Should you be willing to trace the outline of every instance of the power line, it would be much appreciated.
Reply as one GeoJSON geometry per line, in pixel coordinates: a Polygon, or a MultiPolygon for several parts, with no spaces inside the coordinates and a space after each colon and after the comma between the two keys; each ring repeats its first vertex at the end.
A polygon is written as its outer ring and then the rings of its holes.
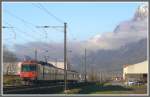
{"type": "MultiPolygon", "coordinates": [[[[10,12],[11,11],[6,10],[5,12],[6,12],[10,15],[19,20],[22,22],[23,22],[24,26],[28,27],[26,28],[32,28],[30,29],[34,32],[36,32],[33,28],[27,25],[28,24],[29,24],[35,27],[35,25],[34,24],[19,17],[10,12]]],[[[32,4],[39,8],[43,10],[50,15],[53,15],[51,16],[56,17],[54,18],[60,21],[62,21],[63,24],[64,22],[60,19],[58,18],[49,11],[43,6],[40,4],[38,5],[40,6],[38,6],[34,4],[32,4]]],[[[56,29],[54,30],[59,31],[58,28],[59,27],[51,26],[51,28],[56,29]]],[[[35,38],[38,40],[40,39],[35,38]]],[[[30,36],[29,33],[28,35],[30,36]]],[[[23,32],[22,30],[21,32],[23,32]]],[[[44,30],[44,32],[45,32],[45,31],[44,30]]],[[[33,35],[32,34],[32,36],[33,36],[33,35]]]]}
{"type": "MultiPolygon", "coordinates": [[[[22,22],[23,22],[24,26],[26,26],[26,27],[31,29],[31,31],[36,32],[38,31],[35,31],[32,27],[28,26],[31,25],[35,27],[36,26],[32,23],[23,19],[19,17],[7,10],[4,12],[6,12],[10,15],[19,20],[22,22]],[[30,25],[27,25],[28,24],[30,25]]],[[[54,30],[59,31],[57,28],[59,27],[55,27],[53,26],[50,28],[56,29],[54,30]]],[[[37,38],[35,38],[38,40],[41,40],[37,38]]],[[[30,36],[29,33],[28,35],[30,36]]],[[[21,32],[23,32],[22,30],[21,32]]],[[[26,29],[26,28],[25,27],[25,29],[26,29]]],[[[25,32],[24,31],[24,33],[25,33],[25,32]]],[[[33,35],[32,36],[33,38],[33,35]]],[[[34,35],[34,37],[35,37],[35,36],[34,35]]]]}
{"type": "MultiPolygon", "coordinates": [[[[35,27],[35,25],[32,23],[27,21],[17,16],[10,12],[10,11],[4,11],[7,12],[10,15],[13,16],[15,18],[21,21],[21,22],[23,22],[24,26],[28,26],[31,28],[29,25],[31,25],[35,27]],[[26,24],[29,24],[29,25],[26,24]]],[[[45,12],[54,17],[56,20],[60,22],[61,20],[47,10],[46,8],[44,8],[44,6],[40,5],[40,8],[43,9],[45,12]]],[[[35,32],[35,30],[32,29],[33,32],[35,32]]],[[[24,34],[28,34],[25,31],[24,34]]],[[[55,27],[50,27],[56,29],[55,27]]],[[[23,32],[23,31],[20,31],[23,32]]],[[[30,36],[30,35],[27,35],[30,36]]],[[[32,35],[33,36],[33,35],[32,35]]],[[[32,38],[33,38],[33,37],[32,38]]]]}
{"type": "MultiPolygon", "coordinates": [[[[21,39],[25,40],[25,41],[29,39],[26,39],[24,37],[21,37],[21,39]]],[[[12,29],[12,25],[11,24],[5,21],[5,23],[6,23],[11,26],[12,29]]],[[[15,27],[18,30],[24,33],[24,34],[28,34],[22,31],[15,27]]],[[[45,49],[40,50],[38,49],[38,51],[42,51],[42,50],[45,51],[45,49]]],[[[13,33],[15,33],[16,34],[15,30],[13,29],[13,33]]],[[[24,46],[24,48],[30,49],[29,48],[24,46]]],[[[4,28],[6,28],[6,26],[4,28]]],[[[33,39],[33,37],[31,37],[33,39]]],[[[30,38],[28,37],[28,38],[30,38]]],[[[13,27],[14,28],[14,27],[13,27]]],[[[29,36],[29,35],[28,35],[29,36]]],[[[20,37],[20,36],[19,37],[20,37]]],[[[22,45],[23,46],[23,45],[22,45]]],[[[36,48],[37,49],[37,48],[36,48]]]]}
{"type": "MultiPolygon", "coordinates": [[[[18,28],[13,26],[13,32],[16,33],[15,29],[16,30],[19,30],[17,31],[22,32],[25,36],[31,36],[29,34],[23,31],[18,28]],[[26,35],[26,34],[27,34],[28,35],[26,35]]],[[[5,21],[5,23],[12,26],[13,25],[5,21]]],[[[30,38],[28,37],[23,38],[25,37],[21,37],[21,39],[22,39],[29,40],[24,38],[30,38]]],[[[35,38],[33,37],[32,35],[31,39],[35,38]]]]}
{"type": "Polygon", "coordinates": [[[37,5],[32,3],[32,5],[33,5],[38,8],[42,10],[52,17],[56,20],[61,23],[63,23],[65,22],[56,16],[51,12],[42,5],[43,4],[38,3],[39,6],[37,6],[37,5]]]}
{"type": "Polygon", "coordinates": [[[30,26],[29,25],[32,25],[33,27],[35,27],[35,24],[32,23],[22,18],[19,17],[14,14],[13,13],[5,9],[5,12],[12,16],[15,18],[19,20],[24,24],[24,26],[26,26],[27,28],[30,28],[32,32],[33,31],[33,32],[38,32],[36,31],[30,26]],[[28,25],[27,25],[28,24],[28,25]]]}
{"type": "Polygon", "coordinates": [[[71,27],[68,27],[69,33],[73,38],[73,40],[77,40],[76,36],[75,38],[74,36],[70,28],[71,27]]]}
{"type": "Polygon", "coordinates": [[[36,40],[41,40],[41,39],[29,34],[28,32],[23,31],[19,28],[16,27],[14,28],[20,32],[22,32],[25,36],[25,37],[29,38],[30,36],[30,39],[34,40],[38,41],[36,40]]]}
{"type": "MultiPolygon", "coordinates": [[[[41,40],[37,38],[32,35],[32,36],[26,32],[21,30],[22,29],[20,29],[16,27],[13,27],[20,32],[21,32],[26,36],[29,38],[30,36],[30,39],[34,40],[33,39],[37,40],[41,40]]],[[[26,39],[23,37],[20,38],[23,39],[26,41],[27,40],[28,42],[28,39],[26,39]]],[[[11,24],[5,21],[6,24],[11,25],[11,24]]],[[[44,51],[45,51],[45,49],[41,49],[44,51]]],[[[15,31],[15,30],[14,29],[14,31],[15,31]]]]}
{"type": "MultiPolygon", "coordinates": [[[[10,28],[13,34],[14,34],[14,39],[13,37],[14,41],[14,47],[16,44],[15,45],[16,39],[16,33],[13,28],[14,28],[12,25],[8,24],[10,26],[3,26],[4,29],[7,28],[5,29],[10,28]]],[[[11,43],[12,43],[12,42],[11,41],[11,43]]]]}
{"type": "Polygon", "coordinates": [[[87,58],[86,54],[87,56],[86,51],[86,47],[85,49],[85,60],[84,58],[85,64],[85,82],[87,82],[87,72],[86,68],[87,67],[86,64],[87,66],[86,62],[86,58],[87,60],[86,56],[87,58]]]}
{"type": "Polygon", "coordinates": [[[5,9],[5,11],[3,12],[5,12],[17,19],[25,23],[27,23],[31,25],[35,25],[34,24],[21,18],[17,16],[11,12],[5,9]]]}
{"type": "Polygon", "coordinates": [[[63,28],[65,26],[55,26],[43,25],[45,26],[41,25],[43,26],[36,26],[36,28],[42,28],[44,31],[45,35],[45,39],[49,38],[48,37],[48,34],[46,30],[44,29],[51,28],[63,28]]]}
{"type": "MultiPolygon", "coordinates": [[[[44,8],[44,6],[42,6],[42,4],[39,4],[41,7],[39,7],[39,6],[35,5],[37,7],[40,8],[40,9],[43,8],[44,11],[53,16],[56,20],[60,21],[61,23],[65,23],[60,19],[53,14],[45,8],[44,8]]],[[[74,37],[74,35],[71,33],[71,31],[68,32],[74,37]]],[[[68,30],[70,30],[70,28],[68,27],[68,30]]],[[[72,39],[75,40],[76,38],[72,39]]],[[[56,27],[54,27],[55,29],[56,27]]],[[[53,27],[52,27],[53,28],[53,27]]],[[[57,29],[56,30],[57,30],[57,29]]]]}

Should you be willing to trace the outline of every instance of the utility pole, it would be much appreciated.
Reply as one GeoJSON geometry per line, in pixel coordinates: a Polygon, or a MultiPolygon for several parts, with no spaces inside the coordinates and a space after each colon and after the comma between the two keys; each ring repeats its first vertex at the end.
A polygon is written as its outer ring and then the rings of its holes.
{"type": "MultiPolygon", "coordinates": [[[[45,77],[45,66],[43,64],[43,80],[45,77]]],[[[47,58],[48,57],[44,56],[45,60],[45,62],[47,62],[47,58]]]]}
{"type": "Polygon", "coordinates": [[[101,84],[102,80],[102,76],[100,71],[99,73],[99,81],[101,84]]]}
{"type": "Polygon", "coordinates": [[[67,42],[66,44],[67,40],[67,34],[66,27],[67,29],[67,24],[65,21],[64,26],[41,26],[37,26],[37,28],[62,28],[63,27],[64,29],[64,82],[65,88],[64,86],[64,91],[66,94],[67,86],[67,73],[66,69],[67,65],[67,42]]]}
{"type": "Polygon", "coordinates": [[[69,55],[67,57],[67,70],[71,70],[71,58],[68,57],[70,57],[69,54],[73,53],[72,52],[72,50],[69,50],[66,52],[70,53],[66,55],[69,55]]]}
{"type": "MultiPolygon", "coordinates": [[[[55,58],[55,65],[57,68],[57,58],[55,58]]],[[[59,70],[56,70],[55,75],[55,80],[58,72],[58,71],[59,70]]]]}
{"type": "Polygon", "coordinates": [[[37,62],[37,49],[35,49],[35,59],[37,62]]]}
{"type": "Polygon", "coordinates": [[[83,81],[84,79],[84,63],[83,59],[84,61],[84,56],[81,57],[81,63],[82,61],[81,65],[82,63],[81,73],[81,77],[83,81]]]}
{"type": "Polygon", "coordinates": [[[85,49],[85,82],[87,82],[87,77],[86,66],[86,47],[85,49]]]}
{"type": "Polygon", "coordinates": [[[66,44],[67,38],[67,34],[66,36],[67,32],[66,30],[67,26],[67,23],[64,23],[64,83],[65,81],[64,85],[65,83],[64,90],[65,94],[66,93],[67,87],[67,73],[66,69],[67,63],[67,42],[66,44]]]}
{"type": "Polygon", "coordinates": [[[101,82],[101,84],[103,80],[102,77],[103,79],[102,73],[102,71],[100,77],[101,75],[101,80],[100,78],[101,82]]]}
{"type": "Polygon", "coordinates": [[[55,65],[57,68],[57,58],[55,58],[55,63],[56,61],[55,65]]]}

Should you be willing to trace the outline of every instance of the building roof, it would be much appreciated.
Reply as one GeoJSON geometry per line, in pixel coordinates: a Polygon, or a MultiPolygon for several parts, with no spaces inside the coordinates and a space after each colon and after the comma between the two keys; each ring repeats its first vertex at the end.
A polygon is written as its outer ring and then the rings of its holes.
{"type": "Polygon", "coordinates": [[[147,60],[136,64],[128,65],[125,66],[123,70],[124,73],[139,74],[137,73],[148,73],[148,61],[147,60]]]}

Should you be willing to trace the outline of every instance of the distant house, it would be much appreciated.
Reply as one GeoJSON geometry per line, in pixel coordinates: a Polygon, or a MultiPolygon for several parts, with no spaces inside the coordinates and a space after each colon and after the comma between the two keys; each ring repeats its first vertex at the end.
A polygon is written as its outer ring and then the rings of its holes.
{"type": "Polygon", "coordinates": [[[135,64],[128,65],[124,65],[123,70],[123,79],[126,81],[142,81],[147,82],[148,68],[148,62],[146,59],[146,61],[135,64]]]}
{"type": "Polygon", "coordinates": [[[21,66],[21,62],[4,62],[3,65],[3,75],[7,75],[5,74],[10,75],[19,75],[20,74],[21,66]]]}

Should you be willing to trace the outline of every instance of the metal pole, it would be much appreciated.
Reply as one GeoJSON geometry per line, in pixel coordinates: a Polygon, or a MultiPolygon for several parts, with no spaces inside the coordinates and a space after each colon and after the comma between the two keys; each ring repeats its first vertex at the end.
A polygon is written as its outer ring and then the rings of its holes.
{"type": "Polygon", "coordinates": [[[85,82],[87,82],[87,77],[86,66],[86,47],[85,49],[85,82]]]}
{"type": "MultiPolygon", "coordinates": [[[[57,77],[57,72],[58,72],[56,69],[55,76],[55,81],[57,77]]],[[[57,58],[55,58],[56,63],[55,64],[56,68],[57,66],[57,58]]]]}
{"type": "Polygon", "coordinates": [[[103,80],[102,77],[103,79],[102,73],[101,71],[101,84],[103,80]]]}
{"type": "Polygon", "coordinates": [[[64,23],[64,86],[65,84],[64,89],[65,94],[66,93],[67,87],[67,73],[66,69],[67,63],[67,48],[66,44],[67,46],[66,41],[67,38],[66,33],[67,33],[66,29],[67,23],[64,23]]]}
{"type": "Polygon", "coordinates": [[[81,77],[83,81],[84,79],[84,63],[83,59],[84,61],[84,57],[83,55],[81,59],[82,63],[81,74],[82,74],[81,77]]]}
{"type": "Polygon", "coordinates": [[[37,49],[35,49],[35,59],[37,62],[37,49]]]}
{"type": "Polygon", "coordinates": [[[101,84],[101,72],[99,72],[99,81],[101,84]]]}
{"type": "Polygon", "coordinates": [[[55,64],[56,68],[57,66],[57,57],[55,60],[56,63],[55,64]]]}

